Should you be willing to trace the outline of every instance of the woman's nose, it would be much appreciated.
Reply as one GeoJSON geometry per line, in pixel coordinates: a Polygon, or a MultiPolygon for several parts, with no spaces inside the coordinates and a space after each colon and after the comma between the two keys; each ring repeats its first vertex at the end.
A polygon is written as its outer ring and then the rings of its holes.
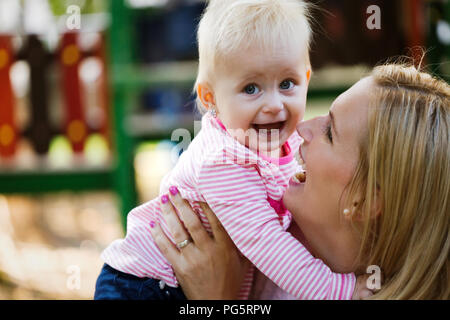
{"type": "Polygon", "coordinates": [[[298,124],[296,128],[298,133],[304,140],[304,142],[309,142],[312,140],[313,136],[313,132],[311,127],[312,121],[310,120],[306,121],[303,121],[298,124]]]}

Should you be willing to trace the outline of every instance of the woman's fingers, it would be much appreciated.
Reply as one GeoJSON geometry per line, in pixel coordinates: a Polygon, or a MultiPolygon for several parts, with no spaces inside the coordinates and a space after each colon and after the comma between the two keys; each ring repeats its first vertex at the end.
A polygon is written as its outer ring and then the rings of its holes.
{"type": "Polygon", "coordinates": [[[174,267],[176,267],[178,263],[180,253],[177,249],[165,234],[158,223],[157,225],[153,220],[150,223],[150,231],[153,238],[156,244],[161,252],[174,267]]]}
{"type": "Polygon", "coordinates": [[[168,230],[163,230],[155,223],[150,224],[152,236],[163,254],[171,264],[186,296],[190,299],[235,299],[243,280],[248,264],[244,262],[235,246],[210,208],[204,204],[200,204],[209,220],[216,238],[214,242],[203,226],[199,218],[188,202],[182,199],[177,189],[169,187],[170,197],[166,195],[161,200],[162,216],[166,222],[168,230]],[[179,250],[163,231],[169,231],[177,241],[182,241],[190,235],[183,227],[176,212],[175,207],[192,237],[194,242],[179,250]]]}
{"type": "Polygon", "coordinates": [[[211,226],[214,238],[220,243],[224,243],[228,244],[233,243],[231,239],[221,223],[211,209],[207,203],[201,202],[199,204],[206,216],[211,226]]]}
{"type": "Polygon", "coordinates": [[[169,190],[170,195],[170,199],[173,205],[178,211],[185,226],[189,232],[191,237],[196,245],[200,247],[205,244],[211,239],[206,230],[202,224],[198,216],[194,211],[188,201],[184,200],[181,196],[176,187],[171,187],[169,190]]]}
{"type": "Polygon", "coordinates": [[[174,240],[176,244],[178,244],[186,240],[190,241],[190,237],[188,233],[183,226],[178,216],[167,195],[163,195],[160,200],[161,204],[162,215],[167,225],[168,229],[174,240]]]}

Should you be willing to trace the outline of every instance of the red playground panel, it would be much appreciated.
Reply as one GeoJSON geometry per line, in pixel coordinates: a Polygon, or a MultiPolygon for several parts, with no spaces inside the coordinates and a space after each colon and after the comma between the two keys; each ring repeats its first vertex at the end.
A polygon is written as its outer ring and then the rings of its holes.
{"type": "Polygon", "coordinates": [[[60,51],[60,58],[62,77],[62,82],[65,108],[66,115],[65,132],[73,147],[73,150],[77,153],[83,152],[86,138],[88,134],[88,129],[86,123],[82,98],[82,88],[79,73],[79,66],[82,58],[82,54],[77,42],[78,35],[75,33],[65,33],[62,38],[62,45],[60,51]]]}
{"type": "Polygon", "coordinates": [[[110,113],[109,104],[108,77],[107,71],[106,44],[105,35],[102,35],[98,45],[93,54],[100,59],[103,66],[103,70],[101,74],[100,85],[99,92],[97,96],[99,105],[102,109],[105,116],[103,118],[102,124],[100,129],[100,133],[105,137],[108,143],[111,148],[111,134],[109,124],[109,115],[110,113]]]}
{"type": "Polygon", "coordinates": [[[14,120],[14,96],[10,76],[10,69],[13,62],[13,51],[10,36],[0,35],[0,157],[11,157],[15,154],[17,137],[17,131],[14,120]]]}

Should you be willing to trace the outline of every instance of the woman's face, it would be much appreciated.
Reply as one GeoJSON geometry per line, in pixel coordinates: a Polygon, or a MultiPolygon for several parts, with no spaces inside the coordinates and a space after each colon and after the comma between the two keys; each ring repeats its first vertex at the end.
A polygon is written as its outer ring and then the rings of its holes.
{"type": "Polygon", "coordinates": [[[373,85],[370,77],[361,80],[337,98],[332,105],[329,114],[306,121],[298,125],[297,129],[304,141],[299,151],[306,165],[306,181],[302,183],[295,183],[292,179],[283,199],[285,205],[302,231],[312,252],[326,263],[336,272],[346,272],[355,271],[354,262],[360,246],[356,230],[351,224],[350,218],[344,216],[343,209],[347,208],[351,209],[352,204],[340,202],[345,188],[353,176],[359,157],[359,140],[366,134],[369,94],[373,85]]]}

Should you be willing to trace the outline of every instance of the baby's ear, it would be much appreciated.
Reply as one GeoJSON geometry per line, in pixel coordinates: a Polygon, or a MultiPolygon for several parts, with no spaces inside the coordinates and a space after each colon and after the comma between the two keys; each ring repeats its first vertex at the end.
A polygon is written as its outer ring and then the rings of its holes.
{"type": "Polygon", "coordinates": [[[197,95],[200,100],[205,108],[208,110],[213,106],[215,105],[215,102],[214,95],[208,84],[204,84],[202,83],[197,85],[197,95]]]}

